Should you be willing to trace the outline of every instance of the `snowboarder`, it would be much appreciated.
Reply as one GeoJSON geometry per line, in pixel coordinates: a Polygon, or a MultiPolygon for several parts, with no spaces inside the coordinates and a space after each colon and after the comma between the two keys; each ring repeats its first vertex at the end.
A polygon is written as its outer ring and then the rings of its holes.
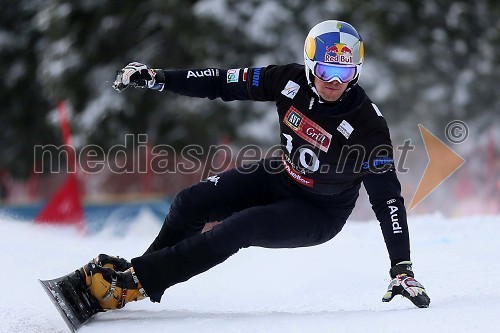
{"type": "Polygon", "coordinates": [[[148,297],[154,302],[159,302],[165,290],[221,263],[242,248],[253,246],[272,248],[289,248],[311,246],[328,241],[340,232],[355,205],[361,183],[365,186],[371,204],[380,225],[391,262],[390,275],[392,280],[382,300],[389,303],[395,295],[402,295],[421,308],[429,307],[430,300],[423,286],[415,280],[412,267],[406,211],[394,165],[391,141],[387,124],[380,111],[358,84],[364,59],[363,41],[355,28],[346,22],[330,20],[315,25],[306,37],[304,48],[304,64],[273,65],[253,68],[172,70],[152,69],[141,63],[132,62],[119,72],[113,86],[120,91],[128,87],[148,88],[160,91],[165,90],[183,95],[211,99],[269,101],[276,102],[279,119],[282,156],[265,159],[244,170],[236,168],[217,175],[217,182],[203,181],[178,193],[158,235],[144,254],[131,260],[105,255],[98,256],[80,270],[91,293],[97,300],[102,310],[121,308],[128,302],[148,297]],[[208,232],[200,233],[205,224],[212,221],[224,221],[208,232]]]}

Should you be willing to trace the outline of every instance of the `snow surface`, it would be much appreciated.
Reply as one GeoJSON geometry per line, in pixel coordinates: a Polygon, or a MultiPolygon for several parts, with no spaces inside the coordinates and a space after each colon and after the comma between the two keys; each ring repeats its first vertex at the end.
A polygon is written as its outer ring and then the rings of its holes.
{"type": "MultiPolygon", "coordinates": [[[[166,291],[162,303],[152,303],[146,300],[130,304],[121,310],[99,314],[91,323],[81,329],[80,333],[101,332],[369,332],[427,332],[500,332],[499,248],[500,216],[490,216],[450,219],[437,215],[410,218],[415,277],[426,286],[431,298],[431,308],[418,309],[405,299],[398,297],[388,304],[380,302],[389,281],[388,276],[389,261],[377,222],[349,222],[341,233],[329,243],[310,248],[274,250],[258,248],[245,249],[213,269],[166,291]]],[[[0,309],[0,332],[68,332],[67,327],[38,283],[37,278],[48,279],[67,274],[102,252],[131,258],[142,253],[160,228],[159,222],[146,212],[139,217],[121,237],[109,229],[92,236],[85,236],[75,230],[35,225],[0,217],[0,258],[2,263],[0,309]]]]}

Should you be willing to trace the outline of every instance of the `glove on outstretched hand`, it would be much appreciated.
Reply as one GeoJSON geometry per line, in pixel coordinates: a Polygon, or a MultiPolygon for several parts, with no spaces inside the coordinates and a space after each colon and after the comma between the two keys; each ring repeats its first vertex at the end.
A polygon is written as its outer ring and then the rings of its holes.
{"type": "Polygon", "coordinates": [[[410,300],[415,305],[420,308],[427,308],[430,303],[430,299],[423,285],[414,279],[414,275],[412,269],[412,265],[411,261],[404,261],[397,264],[390,269],[390,275],[392,279],[388,287],[388,289],[382,300],[384,302],[388,302],[392,300],[395,295],[401,295],[410,300]]]}
{"type": "Polygon", "coordinates": [[[164,87],[164,75],[162,71],[148,68],[146,65],[138,62],[132,62],[119,71],[113,84],[113,88],[120,92],[129,87],[134,87],[147,88],[155,90],[162,91],[164,87]]]}

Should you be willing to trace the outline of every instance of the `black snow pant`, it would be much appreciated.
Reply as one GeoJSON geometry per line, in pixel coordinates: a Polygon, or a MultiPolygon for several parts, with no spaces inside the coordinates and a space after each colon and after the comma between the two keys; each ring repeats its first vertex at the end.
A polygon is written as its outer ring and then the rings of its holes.
{"type": "Polygon", "coordinates": [[[311,246],[323,243],[331,239],[341,230],[354,207],[360,186],[356,185],[350,189],[335,195],[326,195],[314,194],[302,188],[282,172],[276,172],[279,160],[267,159],[253,165],[253,171],[233,169],[213,177],[181,191],[172,202],[170,210],[156,239],[142,256],[132,259],[132,264],[140,282],[152,301],[159,302],[165,289],[201,273],[222,262],[242,248],[254,246],[269,248],[290,248],[311,246]],[[200,233],[205,224],[214,221],[223,221],[208,232],[200,233]]]}

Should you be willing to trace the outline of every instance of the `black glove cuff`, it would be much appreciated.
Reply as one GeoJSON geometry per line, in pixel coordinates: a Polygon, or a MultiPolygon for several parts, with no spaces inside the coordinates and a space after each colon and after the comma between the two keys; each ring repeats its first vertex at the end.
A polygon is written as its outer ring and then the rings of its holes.
{"type": "Polygon", "coordinates": [[[403,262],[393,266],[389,271],[391,278],[395,278],[397,275],[402,274],[406,274],[407,276],[414,277],[414,274],[412,270],[412,266],[411,262],[403,262]]]}
{"type": "Polygon", "coordinates": [[[155,79],[156,83],[166,83],[166,77],[164,71],[161,69],[153,69],[156,74],[155,79]]]}

